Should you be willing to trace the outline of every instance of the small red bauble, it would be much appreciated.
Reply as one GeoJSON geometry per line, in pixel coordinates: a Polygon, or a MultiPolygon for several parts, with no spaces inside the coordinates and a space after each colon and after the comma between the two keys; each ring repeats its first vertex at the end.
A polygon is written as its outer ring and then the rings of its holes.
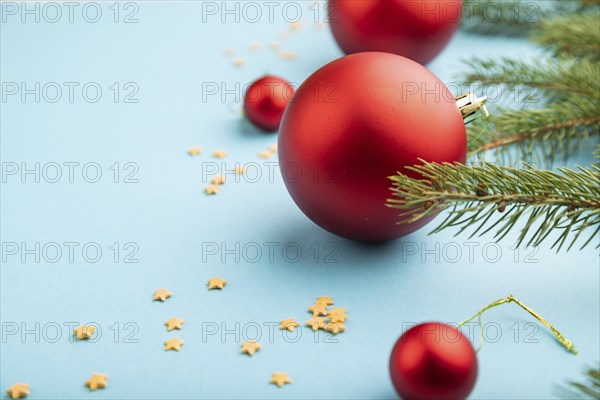
{"type": "Polygon", "coordinates": [[[347,54],[366,51],[382,51],[404,56],[423,64],[427,63],[437,56],[447,44],[460,24],[461,16],[462,0],[383,0],[329,0],[329,24],[335,39],[343,51],[347,54]]]}
{"type": "Polygon", "coordinates": [[[286,110],[281,124],[279,136],[279,154],[280,168],[288,191],[301,210],[318,225],[340,236],[360,241],[383,241],[406,235],[425,225],[432,217],[409,223],[399,224],[398,210],[386,206],[386,200],[391,197],[389,177],[399,171],[412,177],[421,177],[404,167],[420,163],[419,158],[432,162],[466,162],[466,131],[461,113],[452,95],[440,80],[423,66],[406,58],[388,53],[366,52],[343,57],[326,65],[311,75],[298,89],[286,110]]]}
{"type": "Polygon", "coordinates": [[[254,82],[247,90],[244,97],[244,111],[245,115],[251,123],[260,129],[267,132],[275,132],[279,127],[282,116],[287,105],[294,93],[294,89],[289,82],[281,78],[274,76],[266,76],[254,82]]]}
{"type": "Polygon", "coordinates": [[[390,373],[393,384],[398,394],[405,400],[420,399],[434,400],[449,399],[455,400],[466,398],[472,390],[476,382],[478,367],[476,354],[470,342],[460,331],[453,327],[442,323],[431,322],[417,325],[404,333],[395,344],[390,359],[390,373]]]}

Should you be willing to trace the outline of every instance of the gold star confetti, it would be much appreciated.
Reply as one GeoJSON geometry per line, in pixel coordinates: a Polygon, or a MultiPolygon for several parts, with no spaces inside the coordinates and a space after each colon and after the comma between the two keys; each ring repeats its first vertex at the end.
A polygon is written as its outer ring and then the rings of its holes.
{"type": "Polygon", "coordinates": [[[250,356],[254,355],[261,347],[261,345],[255,341],[244,341],[242,345],[241,352],[244,353],[248,354],[250,356]]]}
{"type": "Polygon", "coordinates": [[[215,185],[223,185],[225,182],[226,181],[225,176],[215,176],[211,181],[212,184],[215,185]]]}
{"type": "Polygon", "coordinates": [[[259,158],[268,159],[272,156],[272,153],[268,151],[263,151],[257,154],[259,158]]]}
{"type": "Polygon", "coordinates": [[[94,391],[100,388],[102,389],[106,388],[107,384],[107,375],[105,374],[100,374],[94,373],[90,379],[89,380],[85,382],[85,386],[89,387],[90,391],[94,391]]]}
{"type": "Polygon", "coordinates": [[[335,307],[331,307],[329,311],[329,314],[343,314],[346,312],[346,308],[335,307]]]}
{"type": "Polygon", "coordinates": [[[172,318],[165,322],[164,325],[166,325],[168,331],[171,331],[175,329],[180,330],[182,327],[183,322],[185,321],[176,317],[172,317],[172,318]]]}
{"type": "Polygon", "coordinates": [[[225,48],[223,52],[225,56],[230,57],[234,54],[234,50],[231,48],[225,48]]]}
{"type": "Polygon", "coordinates": [[[239,58],[234,61],[234,66],[240,68],[244,66],[245,64],[245,60],[243,58],[239,58]]]}
{"type": "Polygon", "coordinates": [[[295,320],[294,318],[291,318],[286,320],[282,320],[279,325],[279,329],[282,330],[294,331],[296,328],[300,326],[295,320]]]}
{"type": "Polygon", "coordinates": [[[75,334],[77,339],[79,340],[83,340],[91,338],[91,337],[94,333],[96,329],[94,326],[82,325],[74,329],[73,333],[75,334]]]}
{"type": "Polygon", "coordinates": [[[245,167],[241,166],[239,166],[235,168],[234,172],[237,174],[243,174],[245,171],[245,167]]]}
{"type": "Polygon", "coordinates": [[[347,315],[343,313],[337,313],[333,314],[329,313],[328,316],[329,321],[335,323],[342,323],[346,321],[347,317],[347,315]]]}
{"type": "Polygon", "coordinates": [[[319,303],[323,303],[329,306],[334,304],[334,302],[330,296],[320,296],[317,298],[317,302],[319,303]]]}
{"type": "Polygon", "coordinates": [[[313,316],[312,318],[305,323],[305,325],[310,327],[313,331],[316,331],[320,329],[324,329],[326,325],[325,318],[323,317],[313,316]]]}
{"type": "Polygon", "coordinates": [[[274,144],[270,145],[268,150],[272,153],[277,153],[278,151],[278,146],[277,144],[274,144]]]}
{"type": "Polygon", "coordinates": [[[280,58],[288,60],[295,60],[297,57],[297,53],[289,51],[283,51],[283,50],[279,52],[279,54],[280,58]]]}
{"type": "Polygon", "coordinates": [[[250,44],[250,49],[254,52],[258,52],[261,48],[261,44],[257,42],[254,42],[250,44]]]}
{"type": "Polygon", "coordinates": [[[6,390],[7,395],[14,399],[24,398],[30,394],[29,389],[29,385],[27,384],[19,383],[15,383],[14,385],[6,390]]]}
{"type": "Polygon", "coordinates": [[[322,21],[318,21],[316,24],[317,29],[321,30],[322,29],[324,28],[326,24],[322,21]]]}
{"type": "Polygon", "coordinates": [[[292,381],[289,377],[286,372],[281,372],[283,373],[274,373],[272,376],[270,383],[274,384],[281,388],[285,384],[290,384],[293,382],[292,381]]]}
{"type": "Polygon", "coordinates": [[[340,323],[336,323],[331,322],[327,323],[324,329],[330,332],[334,335],[338,335],[337,334],[345,331],[346,327],[340,323]]]}
{"type": "Polygon", "coordinates": [[[197,156],[201,154],[203,150],[201,147],[192,147],[188,149],[188,154],[191,156],[197,156]]]}
{"type": "Polygon", "coordinates": [[[166,299],[170,298],[172,294],[168,290],[163,288],[163,289],[156,290],[154,293],[154,297],[152,298],[156,301],[157,300],[163,301],[162,302],[166,301],[166,299]]]}
{"type": "Polygon", "coordinates": [[[298,21],[299,22],[294,22],[290,23],[290,30],[295,32],[303,28],[303,23],[298,21]]]}
{"type": "Polygon", "coordinates": [[[219,186],[218,185],[210,184],[212,185],[207,185],[205,188],[205,193],[208,195],[215,195],[217,194],[219,190],[219,186]]]}
{"type": "Polygon", "coordinates": [[[227,283],[227,281],[217,277],[213,278],[208,280],[208,288],[209,290],[216,289],[223,289],[223,288],[227,283]]]}
{"type": "Polygon", "coordinates": [[[281,46],[281,43],[279,42],[272,42],[271,45],[271,49],[275,50],[279,50],[281,46]]]}
{"type": "Polygon", "coordinates": [[[173,350],[178,351],[179,351],[181,347],[185,343],[178,338],[176,337],[173,338],[164,342],[165,346],[165,351],[173,350]]]}
{"type": "Polygon", "coordinates": [[[280,31],[279,36],[280,39],[284,39],[287,35],[288,33],[285,31],[280,31]]]}
{"type": "Polygon", "coordinates": [[[213,157],[218,158],[223,158],[227,156],[227,152],[225,150],[219,149],[213,153],[213,157]]]}
{"type": "Polygon", "coordinates": [[[324,316],[328,315],[327,308],[327,304],[323,303],[316,302],[316,303],[308,308],[309,311],[313,313],[314,316],[318,316],[322,315],[324,316]]]}

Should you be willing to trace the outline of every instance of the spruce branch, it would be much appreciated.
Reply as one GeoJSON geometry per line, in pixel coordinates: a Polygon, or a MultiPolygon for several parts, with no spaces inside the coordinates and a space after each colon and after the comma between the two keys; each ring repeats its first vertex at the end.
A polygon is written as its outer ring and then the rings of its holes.
{"type": "Polygon", "coordinates": [[[560,387],[559,392],[559,397],[565,399],[595,399],[600,400],[600,367],[595,368],[591,368],[584,373],[584,381],[580,382],[575,382],[571,381],[567,383],[567,386],[560,387]]]}
{"type": "Polygon", "coordinates": [[[565,159],[587,145],[591,135],[597,138],[600,134],[600,15],[597,11],[576,13],[551,19],[538,25],[532,35],[532,39],[546,48],[547,55],[537,62],[511,58],[476,58],[467,62],[471,71],[464,76],[464,80],[468,85],[478,84],[485,88],[495,86],[501,88],[504,104],[513,102],[511,109],[498,104],[497,110],[492,110],[488,128],[482,135],[482,124],[474,124],[468,128],[469,154],[481,156],[492,149],[501,160],[510,161],[510,156],[515,154],[519,158],[541,163],[551,164],[560,155],[565,159]]]}
{"type": "Polygon", "coordinates": [[[494,230],[497,241],[503,239],[519,220],[524,219],[525,223],[518,238],[519,245],[524,242],[535,247],[543,242],[553,230],[562,232],[552,246],[558,251],[570,240],[567,251],[581,238],[584,231],[595,226],[594,232],[580,247],[586,247],[600,231],[600,168],[593,166],[589,168],[579,167],[577,171],[562,167],[557,172],[533,169],[531,165],[524,163],[521,169],[484,162],[475,165],[430,163],[420,160],[423,164],[406,168],[412,176],[401,173],[390,178],[393,182],[391,190],[394,198],[388,200],[388,206],[399,209],[400,223],[412,222],[427,216],[433,216],[446,209],[450,209],[448,217],[430,233],[435,233],[447,228],[459,228],[457,235],[472,227],[476,227],[470,236],[482,235],[494,230]]]}
{"type": "Polygon", "coordinates": [[[566,54],[577,57],[589,57],[599,62],[600,46],[600,31],[598,28],[598,21],[600,18],[600,13],[596,11],[588,13],[568,15],[563,17],[558,17],[548,21],[542,21],[538,29],[532,33],[531,38],[533,42],[545,47],[557,56],[562,56],[566,54]]]}

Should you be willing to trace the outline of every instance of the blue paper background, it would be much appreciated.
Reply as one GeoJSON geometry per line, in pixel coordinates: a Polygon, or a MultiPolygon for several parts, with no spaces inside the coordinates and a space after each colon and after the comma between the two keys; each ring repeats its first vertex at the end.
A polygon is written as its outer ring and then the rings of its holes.
{"type": "MultiPolygon", "coordinates": [[[[52,162],[61,165],[62,178],[56,184],[30,175],[6,175],[2,182],[1,361],[0,387],[4,390],[15,382],[30,383],[32,399],[368,398],[395,398],[387,367],[389,352],[406,325],[429,320],[459,322],[489,302],[512,293],[555,324],[582,352],[577,358],[563,350],[548,331],[513,304],[485,313],[487,341],[479,355],[480,373],[471,398],[548,398],[556,395],[556,384],[581,377],[580,372],[599,360],[599,285],[598,252],[593,247],[554,254],[550,240],[537,249],[514,250],[517,229],[497,246],[490,235],[481,238],[453,237],[450,231],[427,237],[428,227],[399,241],[372,246],[339,239],[315,226],[293,204],[275,168],[273,176],[256,154],[276,142],[276,136],[260,134],[240,118],[234,96],[202,98],[203,82],[243,86],[267,71],[299,83],[317,68],[341,55],[326,27],[318,28],[309,2],[302,2],[304,28],[292,33],[278,6],[271,22],[265,14],[256,24],[208,15],[204,23],[202,2],[137,2],[136,23],[122,23],[123,17],[136,9],[119,3],[119,22],[114,23],[113,3],[101,3],[102,15],[98,23],[85,22],[78,6],[72,24],[64,14],[59,22],[36,21],[7,14],[4,2],[1,30],[1,81],[22,83],[79,82],[72,104],[65,93],[57,103],[9,95],[1,104],[1,155],[4,168],[39,165],[53,179],[52,162]],[[348,330],[333,343],[303,327],[298,341],[277,331],[271,341],[268,325],[293,316],[302,323],[309,318],[306,309],[318,295],[329,295],[349,311],[348,330]],[[224,166],[233,170],[235,163],[258,162],[262,176],[256,181],[228,182],[216,198],[203,195],[207,168],[223,166],[209,155],[220,147],[230,152],[224,166]],[[35,263],[34,256],[9,255],[10,242],[33,249],[36,242],[51,251],[48,243],[78,242],[72,263],[63,244],[59,262],[48,262],[52,251],[35,263]],[[96,322],[102,332],[95,342],[71,342],[68,323],[96,322]],[[263,349],[251,359],[238,353],[243,335],[254,336],[259,325],[263,349]],[[137,103],[114,102],[109,86],[118,81],[123,96],[127,81],[138,85],[137,103]],[[94,371],[109,374],[109,388],[90,394],[82,384],[94,371]],[[298,53],[296,61],[282,60],[269,46],[283,30],[288,31],[281,48],[298,53]],[[89,104],[81,96],[82,85],[96,81],[104,91],[99,102],[89,104]],[[82,165],[96,162],[103,174],[96,184],[82,179],[82,165]],[[272,372],[287,371],[295,383],[280,389],[268,384],[272,372]],[[95,263],[84,260],[80,249],[88,242],[102,248],[102,257],[95,263]],[[206,279],[219,275],[230,282],[222,292],[206,290],[206,279]],[[180,353],[163,351],[163,342],[176,335],[186,342],[180,353]],[[162,323],[174,315],[186,320],[182,331],[167,332],[162,323]],[[166,286],[174,295],[165,303],[152,302],[153,290],[166,286]],[[135,243],[138,263],[123,263],[128,243],[135,243]],[[195,145],[205,148],[204,155],[191,159],[185,151],[195,145]],[[137,183],[124,183],[125,174],[134,170],[125,163],[135,163],[137,183]],[[70,184],[65,162],[80,162],[70,184]],[[243,69],[232,66],[236,56],[247,60],[243,69]],[[116,263],[111,247],[116,241],[121,249],[116,263]],[[267,241],[277,243],[273,257],[269,257],[267,241]],[[250,42],[263,44],[258,53],[250,52],[250,42]],[[228,46],[236,51],[232,59],[222,55],[228,46]],[[118,184],[110,167],[119,162],[118,184]],[[220,249],[216,256],[203,251],[214,245],[220,249]],[[290,261],[298,247],[303,253],[297,262],[290,261]],[[222,323],[231,332],[221,338],[222,323]],[[220,334],[205,335],[217,325],[220,334]]],[[[465,68],[459,60],[475,55],[536,57],[536,50],[523,40],[478,36],[460,32],[429,68],[447,83],[465,68]]],[[[584,157],[573,161],[588,165],[592,158],[584,157]]]]}

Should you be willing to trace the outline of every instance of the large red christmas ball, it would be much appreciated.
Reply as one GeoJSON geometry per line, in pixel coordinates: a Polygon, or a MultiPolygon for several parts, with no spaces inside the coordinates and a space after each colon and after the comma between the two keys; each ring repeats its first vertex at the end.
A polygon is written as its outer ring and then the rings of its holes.
{"type": "Polygon", "coordinates": [[[252,83],[244,95],[244,114],[252,124],[264,131],[269,132],[276,131],[279,127],[283,113],[289,101],[292,97],[294,93],[294,89],[290,83],[282,78],[274,76],[265,76],[252,83]]]}
{"type": "Polygon", "coordinates": [[[419,163],[419,158],[432,162],[466,162],[466,132],[461,113],[449,91],[440,80],[423,66],[406,58],[387,53],[367,52],[343,57],[326,65],[311,75],[298,89],[284,113],[279,135],[279,162],[284,181],[291,196],[302,211],[321,227],[343,237],[364,241],[383,241],[409,234],[427,223],[432,217],[405,224],[399,224],[398,210],[386,206],[386,200],[391,197],[389,177],[399,171],[413,177],[421,177],[404,168],[419,163]]]}
{"type": "Polygon", "coordinates": [[[390,359],[390,373],[393,384],[397,392],[403,399],[454,400],[466,398],[472,390],[476,382],[478,367],[476,354],[470,342],[460,331],[453,327],[442,323],[432,322],[418,325],[405,332],[399,339],[393,349],[390,359]]]}
{"type": "Polygon", "coordinates": [[[460,23],[461,17],[462,0],[329,0],[329,23],[334,37],[341,49],[347,54],[368,51],[382,51],[404,56],[423,64],[429,62],[441,52],[450,40],[460,23]]]}

